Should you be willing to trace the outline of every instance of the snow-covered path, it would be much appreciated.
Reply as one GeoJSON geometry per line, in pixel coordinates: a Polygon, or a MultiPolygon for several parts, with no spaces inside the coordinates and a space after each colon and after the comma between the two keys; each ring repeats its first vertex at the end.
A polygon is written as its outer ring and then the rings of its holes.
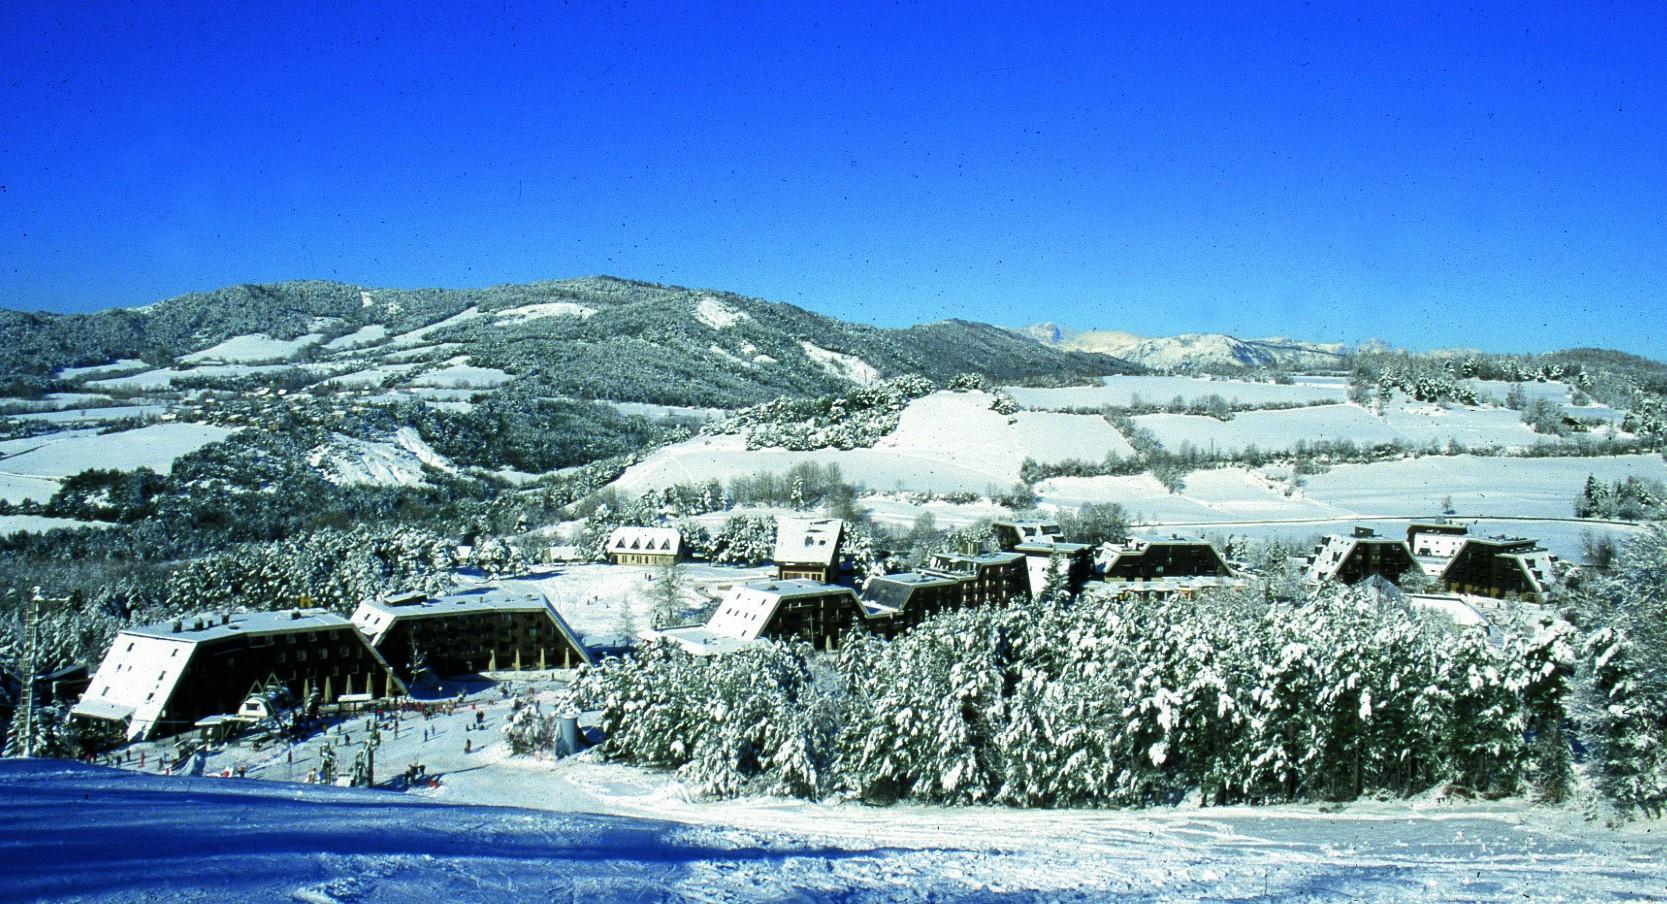
{"type": "MultiPolygon", "coordinates": [[[[1430,813],[1398,802],[1326,813],[1313,809],[1047,813],[984,809],[821,807],[784,800],[732,805],[666,803],[665,819],[439,803],[402,794],[250,781],[158,777],[49,761],[4,761],[0,766],[0,893],[4,900],[151,901],[295,900],[299,901],[802,900],[883,901],[951,900],[1208,901],[1247,900],[1485,901],[1652,900],[1667,898],[1660,834],[1635,828],[1616,833],[1551,813],[1498,806],[1430,813]]],[[[502,788],[512,794],[540,769],[502,788]]]]}

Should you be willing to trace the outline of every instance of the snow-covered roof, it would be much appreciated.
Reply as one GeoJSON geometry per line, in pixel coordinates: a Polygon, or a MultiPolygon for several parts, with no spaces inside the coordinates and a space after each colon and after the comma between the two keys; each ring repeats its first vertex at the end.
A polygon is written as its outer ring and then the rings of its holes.
{"type": "Polygon", "coordinates": [[[697,655],[714,655],[732,652],[752,645],[755,640],[745,640],[720,634],[704,625],[695,625],[656,629],[648,629],[639,633],[639,637],[645,640],[664,638],[676,642],[687,652],[697,655]]]}
{"type": "Polygon", "coordinates": [[[777,564],[797,564],[830,567],[834,564],[844,527],[843,521],[836,519],[779,518],[776,543],[773,559],[777,564]]]}
{"type": "Polygon", "coordinates": [[[320,608],[311,608],[249,613],[207,613],[175,619],[171,621],[126,629],[121,633],[193,643],[197,643],[237,636],[279,634],[335,628],[348,625],[349,621],[320,608]]]}
{"type": "Polygon", "coordinates": [[[1443,615],[1461,627],[1484,626],[1488,623],[1483,616],[1460,596],[1453,594],[1415,594],[1407,594],[1408,601],[1413,607],[1443,615]]]}
{"type": "Polygon", "coordinates": [[[783,580],[754,582],[733,586],[705,627],[715,634],[742,640],[755,640],[769,623],[784,600],[835,595],[849,595],[855,602],[855,595],[852,589],[808,580],[783,580]]]}
{"type": "Polygon", "coordinates": [[[586,661],[590,660],[589,653],[565,620],[545,596],[537,593],[518,593],[496,588],[492,588],[430,598],[420,593],[399,594],[381,601],[367,600],[361,603],[352,616],[351,622],[368,640],[373,647],[379,646],[389,630],[401,620],[435,618],[485,612],[544,612],[586,661]]]}
{"type": "Polygon", "coordinates": [[[606,552],[624,554],[640,553],[645,554],[680,555],[682,538],[680,532],[672,528],[629,526],[620,526],[611,532],[605,547],[606,552]]]}
{"type": "Polygon", "coordinates": [[[1357,528],[1352,536],[1328,535],[1307,565],[1304,576],[1308,581],[1316,583],[1335,579],[1344,564],[1349,561],[1357,547],[1364,544],[1400,546],[1407,551],[1408,559],[1412,558],[1410,549],[1404,539],[1380,536],[1365,528],[1357,528]]]}

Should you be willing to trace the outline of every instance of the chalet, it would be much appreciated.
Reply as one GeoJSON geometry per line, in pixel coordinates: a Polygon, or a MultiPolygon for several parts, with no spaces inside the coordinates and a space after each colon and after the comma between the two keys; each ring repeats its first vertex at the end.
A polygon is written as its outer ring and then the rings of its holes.
{"type": "Polygon", "coordinates": [[[733,586],[705,625],[673,627],[643,632],[644,638],[662,637],[673,640],[691,652],[701,654],[729,652],[761,639],[800,640],[820,649],[832,650],[850,629],[865,618],[855,593],[849,588],[801,579],[778,581],[759,581],[733,586]]]}
{"type": "Polygon", "coordinates": [[[1107,543],[1102,546],[1099,558],[1101,572],[1106,582],[1148,581],[1180,577],[1230,577],[1233,573],[1225,559],[1213,545],[1201,539],[1173,534],[1166,538],[1133,537],[1123,543],[1107,543]]]}
{"type": "Polygon", "coordinates": [[[844,523],[837,519],[779,518],[773,560],[777,565],[777,580],[805,580],[827,583],[832,582],[837,575],[844,523]]]}
{"type": "Polygon", "coordinates": [[[1409,572],[1420,572],[1421,568],[1404,539],[1381,537],[1369,528],[1356,527],[1351,536],[1330,535],[1307,561],[1304,576],[1310,583],[1334,582],[1353,584],[1373,575],[1378,575],[1391,582],[1396,582],[1409,572]]]}
{"type": "Polygon", "coordinates": [[[420,663],[440,675],[470,674],[479,671],[565,669],[593,663],[592,657],[562,617],[542,595],[487,590],[431,598],[416,592],[360,604],[351,621],[400,676],[409,680],[420,663]]]}
{"type": "Polygon", "coordinates": [[[679,531],[669,528],[622,526],[611,532],[604,547],[604,552],[610,562],[617,565],[664,565],[673,564],[680,560],[682,553],[682,539],[679,531]]]}
{"type": "Polygon", "coordinates": [[[326,705],[346,696],[392,696],[405,694],[405,685],[351,622],[321,609],[299,609],[276,612],[209,614],[119,632],[81,699],[71,710],[74,717],[119,726],[129,740],[166,735],[188,729],[206,717],[235,713],[247,698],[272,683],[282,684],[300,701],[317,691],[326,705]]]}
{"type": "Polygon", "coordinates": [[[962,607],[1004,602],[1030,592],[1030,587],[1025,554],[1016,552],[983,553],[979,552],[956,552],[952,553],[934,553],[930,558],[925,573],[957,581],[962,607]]]}
{"type": "Polygon", "coordinates": [[[1531,539],[1504,537],[1470,537],[1453,557],[1441,576],[1442,587],[1451,592],[1501,598],[1511,594],[1531,602],[1544,602],[1558,581],[1556,557],[1531,539]]]}

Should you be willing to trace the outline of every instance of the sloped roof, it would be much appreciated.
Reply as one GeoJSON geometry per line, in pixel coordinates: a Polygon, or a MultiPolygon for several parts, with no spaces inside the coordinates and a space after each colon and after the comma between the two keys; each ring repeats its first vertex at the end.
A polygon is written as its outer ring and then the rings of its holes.
{"type": "Polygon", "coordinates": [[[767,627],[783,601],[797,598],[845,595],[855,600],[855,593],[849,588],[806,580],[752,582],[733,586],[705,626],[713,635],[751,641],[758,638],[763,629],[767,627]]]}
{"type": "Polygon", "coordinates": [[[844,527],[843,521],[838,519],[779,518],[773,560],[779,564],[808,565],[832,567],[835,563],[844,527]]]}
{"type": "Polygon", "coordinates": [[[353,614],[352,623],[367,639],[373,647],[379,646],[389,631],[401,620],[423,619],[484,612],[544,612],[587,663],[594,663],[593,659],[570,626],[545,596],[535,593],[518,593],[495,588],[416,600],[405,594],[386,601],[363,601],[353,614]]]}
{"type": "Polygon", "coordinates": [[[681,533],[673,528],[629,526],[620,526],[611,532],[605,547],[606,551],[612,553],[642,553],[679,555],[681,551],[681,533]]]}

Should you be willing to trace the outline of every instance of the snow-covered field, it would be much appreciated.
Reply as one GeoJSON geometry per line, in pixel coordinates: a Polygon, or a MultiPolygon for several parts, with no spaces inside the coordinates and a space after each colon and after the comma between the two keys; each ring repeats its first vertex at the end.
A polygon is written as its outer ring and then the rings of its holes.
{"type": "Polygon", "coordinates": [[[56,529],[89,527],[104,528],[111,526],[108,522],[81,521],[73,519],[31,515],[0,515],[0,537],[23,531],[38,533],[56,529]]]}
{"type": "Polygon", "coordinates": [[[321,334],[307,334],[292,340],[280,340],[265,334],[251,334],[233,337],[211,347],[180,357],[180,361],[191,364],[208,363],[254,363],[286,360],[298,351],[323,339],[321,334]]]}
{"type": "Polygon", "coordinates": [[[1381,415],[1354,404],[1339,404],[1283,410],[1242,411],[1226,422],[1200,415],[1154,414],[1133,417],[1135,424],[1152,432],[1166,448],[1178,449],[1185,443],[1204,450],[1233,451],[1253,446],[1263,450],[1293,449],[1298,442],[1350,440],[1365,445],[1402,441],[1419,447],[1456,441],[1468,447],[1522,447],[1562,441],[1559,437],[1537,434],[1521,420],[1521,414],[1511,409],[1398,402],[1387,406],[1381,415]]]}
{"type": "Polygon", "coordinates": [[[1308,477],[1307,496],[1364,514],[1417,516],[1440,511],[1440,500],[1449,496],[1460,513],[1554,518],[1572,517],[1572,502],[1589,474],[1609,483],[1631,475],[1667,481],[1667,464],[1659,455],[1635,455],[1597,458],[1496,458],[1465,456],[1419,458],[1364,465],[1337,465],[1325,473],[1308,477]]]}
{"type": "Polygon", "coordinates": [[[1005,387],[1005,391],[1023,406],[1037,408],[1091,407],[1106,405],[1129,405],[1134,402],[1166,404],[1178,396],[1189,402],[1217,394],[1228,401],[1251,404],[1326,402],[1343,402],[1347,385],[1340,380],[1326,377],[1297,377],[1291,385],[1196,377],[1160,376],[1108,376],[1097,386],[1050,388],[1005,387]]]}
{"type": "Polygon", "coordinates": [[[159,417],[168,410],[166,405],[126,405],[105,407],[71,408],[14,415],[12,419],[29,421],[34,420],[56,423],[91,423],[140,418],[159,417]]]}
{"type": "Polygon", "coordinates": [[[659,450],[628,470],[617,483],[623,491],[635,494],[648,488],[767,471],[782,472],[798,462],[837,463],[846,477],[877,490],[897,489],[984,492],[993,486],[1004,491],[1018,480],[1019,468],[1026,456],[1052,462],[1068,458],[1103,459],[1108,451],[1130,454],[1128,442],[1099,416],[1023,412],[1010,418],[990,410],[991,396],[978,392],[938,392],[915,401],[903,412],[897,429],[870,449],[797,451],[774,449],[748,450],[739,436],[698,437],[659,450]]]}
{"type": "Polygon", "coordinates": [[[512,379],[508,373],[500,369],[474,366],[467,364],[467,357],[439,369],[420,374],[411,381],[412,385],[418,386],[452,388],[488,388],[508,382],[512,379]]]}
{"type": "MultiPolygon", "coordinates": [[[[724,802],[696,802],[667,774],[602,763],[589,754],[558,761],[509,757],[499,734],[510,704],[492,689],[479,689],[453,714],[401,717],[398,731],[383,730],[377,775],[384,780],[421,761],[436,783],[403,793],[288,783],[317,764],[318,740],[260,751],[234,747],[199,760],[192,772],[211,776],[244,764],[251,779],[163,776],[51,761],[0,760],[0,896],[7,900],[188,902],[240,900],[349,901],[923,901],[1057,900],[1070,901],[1632,901],[1667,897],[1666,837],[1649,823],[1611,829],[1582,819],[1577,807],[1550,809],[1522,802],[1450,803],[1435,798],[1332,806],[1198,808],[1195,804],[1136,811],[1028,811],[1000,808],[882,807],[763,798],[724,802]],[[479,707],[487,731],[465,731],[479,707]]],[[[328,735],[351,757],[363,723],[350,719],[328,735]]],[[[154,773],[158,745],[150,745],[147,772],[154,773]]]]}
{"type": "Polygon", "coordinates": [[[230,435],[233,430],[210,425],[186,423],[162,423],[110,434],[100,434],[90,430],[69,430],[0,444],[0,497],[15,502],[26,498],[44,500],[55,493],[59,479],[93,468],[129,470],[145,467],[165,473],[177,458],[230,435]]]}

